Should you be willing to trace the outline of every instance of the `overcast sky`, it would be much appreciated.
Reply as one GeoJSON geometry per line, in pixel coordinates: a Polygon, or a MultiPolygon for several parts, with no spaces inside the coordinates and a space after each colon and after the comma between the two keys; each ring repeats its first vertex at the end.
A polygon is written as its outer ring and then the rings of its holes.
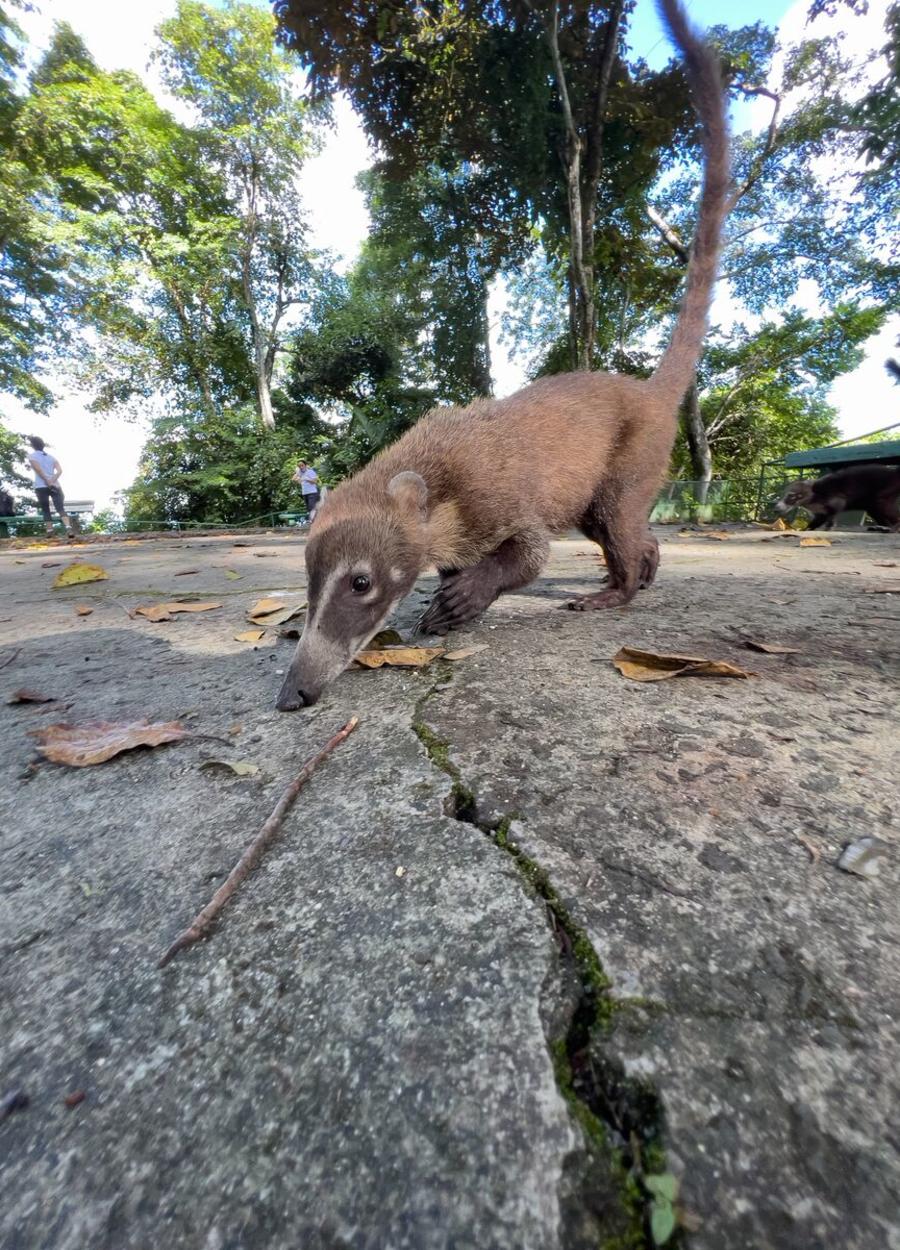
{"type": "MultiPolygon", "coordinates": [[[[39,418],[4,402],[10,425],[44,436],[64,467],[63,487],[71,499],[90,498],[103,507],[114,492],[132,484],[145,431],[142,425],[111,418],[99,420],[85,413],[82,397],[64,394],[51,415],[39,418]]],[[[159,82],[148,67],[155,26],[175,11],[175,0],[148,0],[127,6],[118,0],[44,0],[35,11],[17,15],[33,51],[47,46],[54,21],[66,21],[83,37],[96,60],[106,69],[128,68],[143,76],[159,95],[159,82]]],[[[366,210],[353,180],[371,159],[366,140],[348,104],[338,101],[335,126],[321,154],[306,166],[301,179],[313,240],[351,262],[367,230],[366,210]]],[[[830,397],[839,411],[842,433],[849,437],[900,419],[900,390],[892,386],[883,366],[900,331],[899,317],[880,336],[870,341],[866,363],[834,384],[830,397]]],[[[802,38],[810,0],[787,6],[783,0],[738,0],[725,16],[730,25],[760,21],[779,25],[783,39],[789,42],[802,38]]],[[[883,43],[886,0],[871,0],[867,17],[855,18],[844,12],[836,19],[819,19],[814,27],[816,36],[842,30],[845,52],[860,54],[883,43]]],[[[629,24],[629,45],[654,66],[665,62],[671,53],[652,3],[640,0],[629,24]]],[[[523,382],[521,371],[496,342],[493,346],[496,393],[503,396],[523,382]]],[[[691,0],[688,8],[699,26],[723,21],[721,0],[691,0]]],[[[728,302],[720,301],[712,316],[727,318],[728,302]]]]}

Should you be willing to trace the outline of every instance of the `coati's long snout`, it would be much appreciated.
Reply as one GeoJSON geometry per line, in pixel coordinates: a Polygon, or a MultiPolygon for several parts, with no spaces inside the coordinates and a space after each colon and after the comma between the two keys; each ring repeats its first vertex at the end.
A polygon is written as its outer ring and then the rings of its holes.
{"type": "Polygon", "coordinates": [[[397,474],[388,484],[383,505],[346,518],[328,500],[317,512],[307,547],[308,605],[304,630],[275,704],[279,710],[290,711],[315,704],[326,687],[351,663],[355,655],[379,629],[409,591],[425,565],[428,551],[425,524],[427,489],[421,476],[410,472],[397,474]]]}

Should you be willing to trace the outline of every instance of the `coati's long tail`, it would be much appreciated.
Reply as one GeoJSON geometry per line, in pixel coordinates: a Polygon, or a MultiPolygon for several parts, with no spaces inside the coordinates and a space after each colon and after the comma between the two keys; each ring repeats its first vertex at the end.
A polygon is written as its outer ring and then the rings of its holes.
{"type": "Polygon", "coordinates": [[[712,48],[695,33],[679,0],[658,0],[659,10],[673,40],[682,53],[695,107],[703,127],[704,173],[698,220],[688,268],[685,293],[671,340],[652,376],[652,381],[678,404],[692,381],[700,354],[715,282],[722,224],[726,213],[730,182],[730,153],[726,112],[718,57],[712,48]]]}

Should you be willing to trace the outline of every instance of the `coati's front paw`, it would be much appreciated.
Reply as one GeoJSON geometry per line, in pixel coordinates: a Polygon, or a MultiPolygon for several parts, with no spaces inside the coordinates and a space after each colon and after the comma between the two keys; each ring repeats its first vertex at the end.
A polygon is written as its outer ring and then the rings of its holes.
{"type": "Polygon", "coordinates": [[[470,568],[444,576],[442,583],[417,625],[417,631],[426,634],[442,634],[459,627],[481,614],[496,597],[496,593],[486,580],[483,569],[470,568]]]}

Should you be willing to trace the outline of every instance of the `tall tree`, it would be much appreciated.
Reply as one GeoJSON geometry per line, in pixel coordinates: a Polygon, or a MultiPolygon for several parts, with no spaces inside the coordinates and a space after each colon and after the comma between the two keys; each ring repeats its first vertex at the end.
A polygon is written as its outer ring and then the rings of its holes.
{"type": "Polygon", "coordinates": [[[313,268],[305,240],[305,222],[296,181],[301,164],[315,148],[314,121],[318,113],[300,96],[294,62],[274,45],[275,21],[268,12],[238,0],[227,0],[220,8],[193,0],[180,0],[176,17],[160,25],[161,48],[157,54],[164,81],[174,95],[191,106],[198,118],[192,134],[207,164],[220,178],[228,206],[228,238],[238,266],[239,297],[248,320],[258,408],[264,427],[275,428],[271,380],[287,314],[293,306],[308,303],[313,268]]]}
{"type": "Polygon", "coordinates": [[[552,252],[566,265],[572,367],[593,367],[597,322],[596,287],[610,205],[620,212],[638,201],[659,171],[659,153],[677,129],[694,125],[683,80],[669,71],[655,75],[624,61],[625,22],[631,3],[586,4],[576,0],[486,0],[474,4],[384,5],[375,0],[365,0],[349,15],[345,6],[301,0],[278,0],[276,7],[283,39],[301,57],[315,92],[346,91],[385,154],[388,173],[400,177],[415,167],[434,163],[450,170],[467,161],[479,168],[492,187],[479,223],[485,236],[520,247],[539,225],[552,252]]]}

